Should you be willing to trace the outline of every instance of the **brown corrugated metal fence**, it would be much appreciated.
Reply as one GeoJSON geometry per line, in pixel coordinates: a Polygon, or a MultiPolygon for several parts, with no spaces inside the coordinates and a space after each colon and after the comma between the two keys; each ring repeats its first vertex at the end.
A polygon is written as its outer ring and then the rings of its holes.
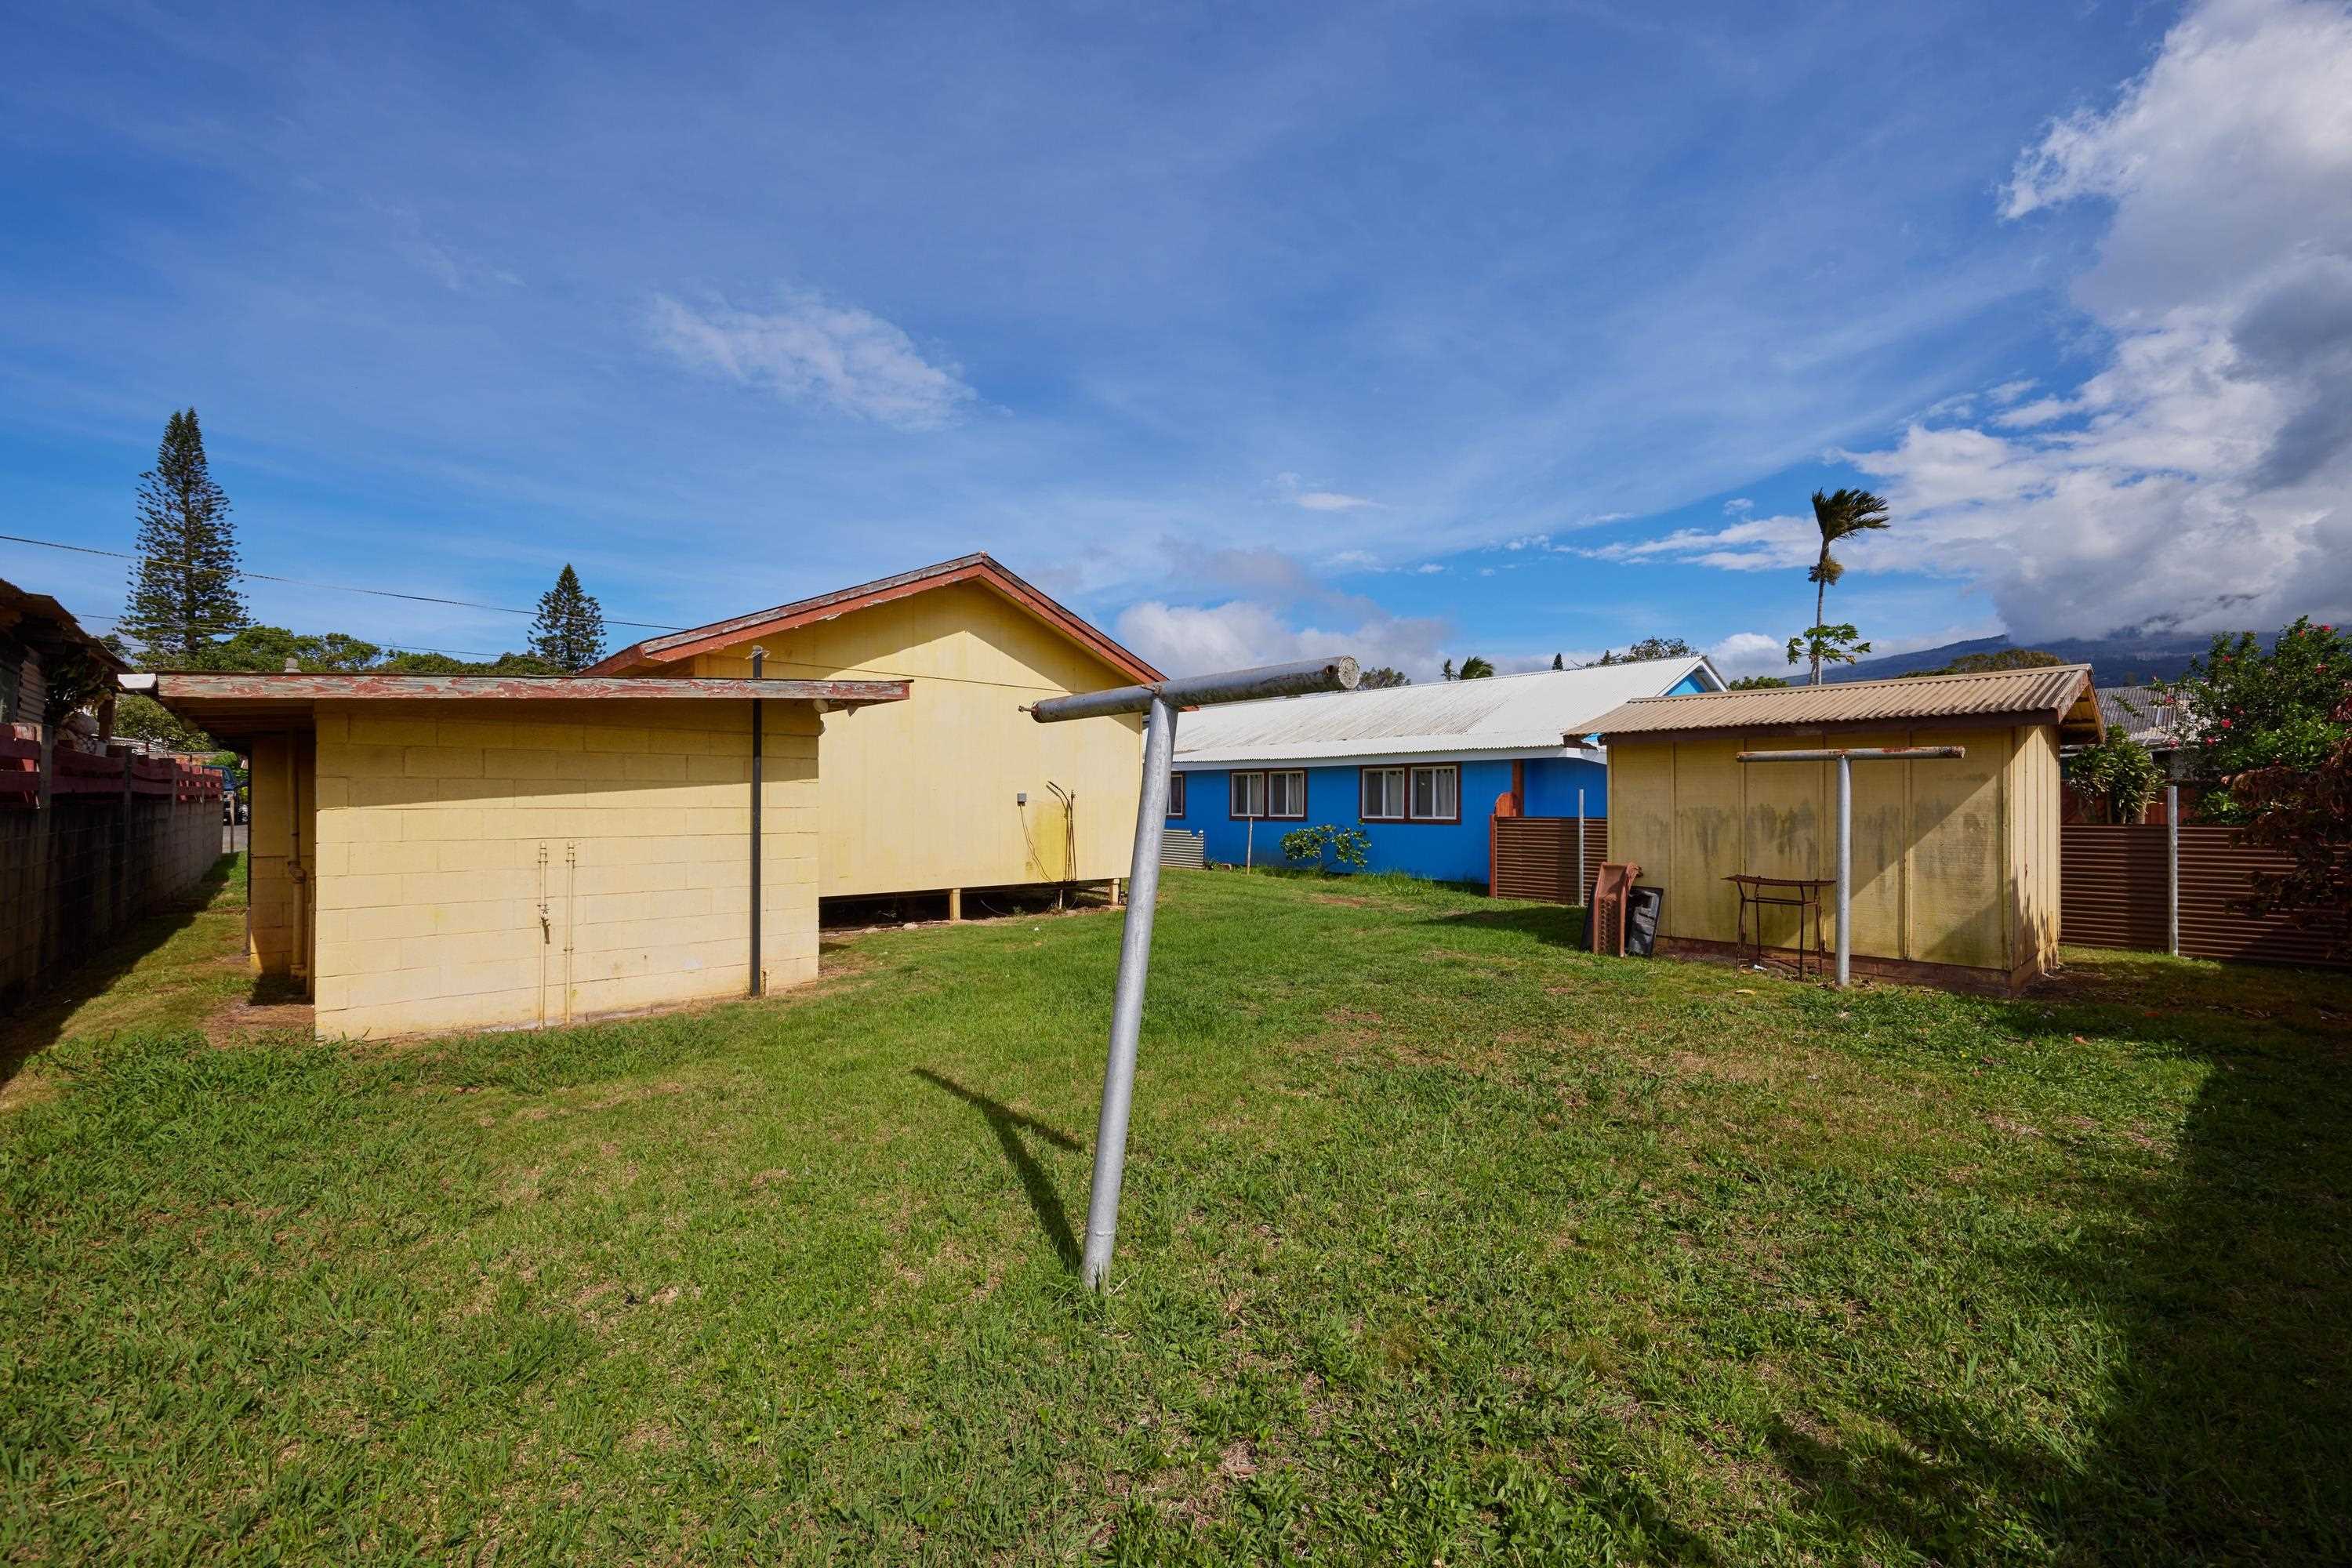
{"type": "MultiPolygon", "coordinates": [[[[2062,828],[2062,940],[2069,944],[2162,952],[2167,946],[2167,829],[2161,826],[2069,825],[2062,828]]],[[[2286,868],[2287,858],[2278,852],[2238,846],[2230,828],[2185,826],[2180,831],[2180,949],[2186,956],[2282,963],[2345,965],[2346,960],[2329,960],[2326,940],[2298,929],[2291,918],[2278,915],[2259,920],[2230,911],[2229,903],[2246,895],[2251,872],[2286,868]]]]}
{"type": "Polygon", "coordinates": [[[1589,906],[1591,889],[1608,853],[1608,823],[1605,817],[1584,817],[1585,863],[1582,887],[1577,887],[1578,817],[1499,817],[1494,819],[1494,862],[1491,871],[1491,892],[1497,897],[1589,906]]]}

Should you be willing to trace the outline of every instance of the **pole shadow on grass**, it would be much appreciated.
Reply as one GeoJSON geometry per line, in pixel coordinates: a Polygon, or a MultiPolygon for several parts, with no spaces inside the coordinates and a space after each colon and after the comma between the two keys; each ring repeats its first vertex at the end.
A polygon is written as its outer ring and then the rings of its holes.
{"type": "Polygon", "coordinates": [[[1050,1173],[1030,1150],[1022,1135],[1025,1130],[1063,1151],[1076,1151],[1081,1147],[1077,1140],[1047,1123],[1016,1110],[927,1068],[908,1069],[915,1075],[980,1110],[997,1139],[1005,1158],[1017,1173],[1030,1205],[1066,1267],[1076,1269],[1081,1256],[1067,1215],[1050,1173]]]}
{"type": "Polygon", "coordinates": [[[2137,1037],[2151,1054],[2172,1048],[2206,1068],[2168,1160],[2084,1159],[2074,1176],[2084,1226],[2068,1245],[2026,1247],[2003,1260],[2023,1301],[2039,1296],[2101,1322],[2118,1346],[2080,1454],[2069,1464],[2053,1447],[1989,1436],[1978,1411],[1897,1381],[1874,1390],[1871,1409],[1901,1440],[1832,1440],[1783,1426],[1771,1438],[1784,1463],[1832,1511],[1875,1525],[1935,1561],[1974,1562],[2009,1555],[2014,1522],[1976,1506],[1988,1494],[2026,1515],[2052,1561],[2338,1563],[2352,1555],[2352,977],[2126,962],[2101,964],[2099,987],[2024,998],[2003,1010],[2020,1036],[2137,1037]]]}

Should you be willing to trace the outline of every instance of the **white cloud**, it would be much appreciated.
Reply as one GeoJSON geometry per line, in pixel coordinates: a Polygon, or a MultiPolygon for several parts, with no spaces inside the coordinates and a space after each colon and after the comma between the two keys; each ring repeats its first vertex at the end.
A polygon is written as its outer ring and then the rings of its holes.
{"type": "Polygon", "coordinates": [[[1437,668],[1440,645],[1449,627],[1442,619],[1394,617],[1371,607],[1351,629],[1292,628],[1272,606],[1256,601],[1237,600],[1209,606],[1181,606],[1151,600],[1129,606],[1117,621],[1117,637],[1162,670],[1177,676],[1244,668],[1291,659],[1350,653],[1368,669],[1387,664],[1422,679],[1437,668]]]}
{"type": "MultiPolygon", "coordinates": [[[[1782,515],[1765,518],[1748,518],[1718,529],[1685,528],[1654,539],[1625,542],[1597,547],[1572,547],[1572,552],[1591,559],[1623,563],[1662,560],[1738,571],[1770,571],[1810,565],[1818,555],[1819,531],[1811,518],[1782,515]]],[[[1859,541],[1856,545],[1841,548],[1841,559],[1857,555],[1867,544],[1859,541]]]]}
{"type": "Polygon", "coordinates": [[[1285,472],[1275,476],[1275,487],[1280,497],[1290,504],[1317,512],[1343,512],[1367,509],[1381,509],[1381,503],[1367,498],[1324,489],[1307,487],[1297,473],[1285,472]]]}
{"type": "Polygon", "coordinates": [[[1785,654],[1785,640],[1752,631],[1730,635],[1704,650],[1719,672],[1728,679],[1755,674],[1780,674],[1789,668],[1785,654]]]}
{"type": "Polygon", "coordinates": [[[684,363],[750,384],[763,384],[791,401],[823,404],[843,413],[901,429],[926,430],[948,426],[963,414],[977,397],[956,365],[928,361],[906,331],[878,316],[812,289],[786,289],[776,309],[763,313],[718,302],[697,309],[664,295],[656,297],[652,325],[657,341],[684,363]]]}
{"type": "MultiPolygon", "coordinates": [[[[2073,296],[2108,340],[2105,361],[2079,387],[2020,402],[2033,387],[2011,381],[1988,395],[2003,411],[1979,421],[1958,402],[1914,423],[1890,449],[1846,455],[1890,500],[1895,526],[1841,552],[1856,568],[1903,568],[1969,580],[1987,590],[2010,632],[2026,637],[2140,626],[2274,627],[2298,613],[2352,617],[2352,10],[2335,0],[2209,0],[2173,27],[2147,74],[2123,86],[2114,106],[2060,120],[2019,160],[2003,207],[2011,221],[2080,199],[2113,204],[2095,264],[2074,282],[2073,296]]],[[[1595,550],[1603,560],[1672,559],[1742,571],[1800,565],[1812,554],[1798,519],[1773,519],[1595,550]]]]}

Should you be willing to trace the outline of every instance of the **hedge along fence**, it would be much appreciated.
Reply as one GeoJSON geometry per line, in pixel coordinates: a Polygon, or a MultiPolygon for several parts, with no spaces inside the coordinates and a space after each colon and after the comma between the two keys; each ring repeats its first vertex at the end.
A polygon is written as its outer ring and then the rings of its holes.
{"type": "Polygon", "coordinates": [[[1498,816],[1491,819],[1493,834],[1490,892],[1495,897],[1588,906],[1601,865],[1608,858],[1608,822],[1606,817],[1498,816]],[[1578,879],[1579,823],[1583,827],[1584,864],[1580,886],[1578,879]]]}
{"type": "MultiPolygon", "coordinates": [[[[2167,831],[2165,826],[2109,826],[2072,824],[2062,827],[2062,941],[2074,945],[2164,952],[2168,946],[2167,831]]],[[[2186,826],[2179,830],[2180,952],[2190,957],[2352,968],[2352,961],[2329,957],[2327,939],[2299,928],[2293,916],[2249,917],[2228,907],[2249,893],[2252,873],[2287,869],[2290,858],[2281,852],[2238,845],[2233,828],[2186,826]]]]}

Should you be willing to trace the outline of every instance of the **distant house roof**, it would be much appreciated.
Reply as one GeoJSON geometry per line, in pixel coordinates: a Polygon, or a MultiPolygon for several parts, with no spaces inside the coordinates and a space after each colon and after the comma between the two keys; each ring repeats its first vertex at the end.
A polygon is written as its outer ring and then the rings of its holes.
{"type": "Polygon", "coordinates": [[[1181,715],[1176,726],[1175,766],[1181,767],[1287,763],[1328,763],[1415,756],[1558,756],[1591,728],[1591,721],[1634,696],[1654,696],[1693,676],[1718,691],[1724,683],[1704,658],[1694,657],[1223,705],[1181,715]]]}
{"type": "Polygon", "coordinates": [[[1161,673],[1075,613],[1064,607],[984,552],[977,552],[845,589],[643,641],[615,652],[583,672],[596,676],[617,675],[651,666],[677,662],[731,647],[752,637],[772,635],[958,583],[972,583],[997,594],[1088,650],[1138,683],[1162,679],[1161,673]]]}
{"type": "Polygon", "coordinates": [[[2153,751],[2176,750],[2191,738],[2189,718],[2170,696],[2143,684],[2097,688],[2095,693],[2100,713],[2109,731],[2123,734],[2153,751]]]}
{"type": "Polygon", "coordinates": [[[1913,723],[1987,724],[2046,723],[2059,726],[2063,739],[2100,739],[2105,728],[2090,683],[2090,666],[2072,665],[1947,676],[1897,679],[1632,700],[1601,718],[1593,726],[1607,741],[1686,732],[1851,730],[1913,723]]]}

